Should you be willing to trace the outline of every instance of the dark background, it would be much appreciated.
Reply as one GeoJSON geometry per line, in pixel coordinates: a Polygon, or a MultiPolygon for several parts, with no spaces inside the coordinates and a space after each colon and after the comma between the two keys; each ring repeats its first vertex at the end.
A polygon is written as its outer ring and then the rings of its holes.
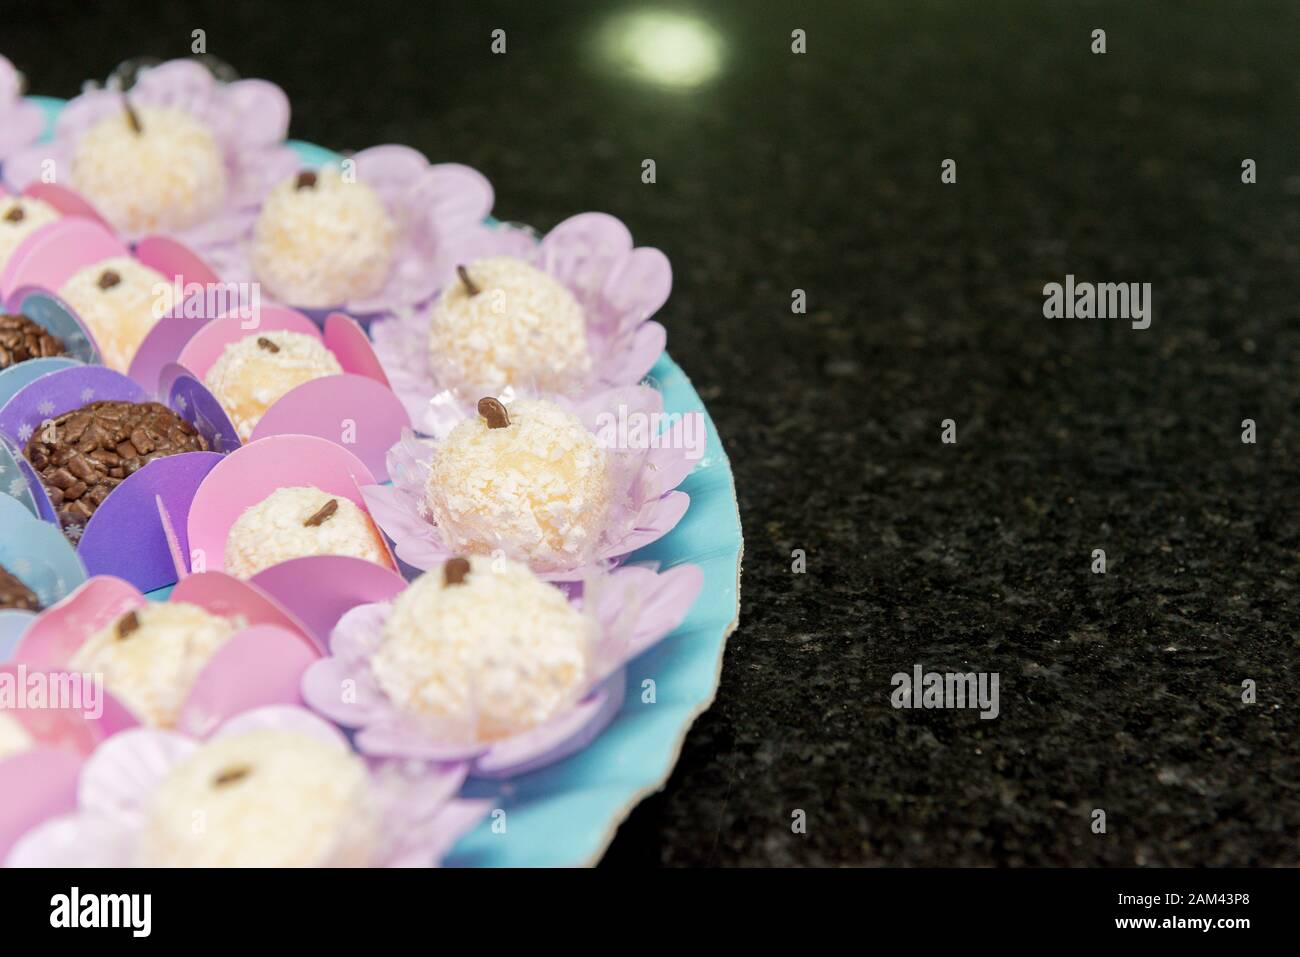
{"type": "Polygon", "coordinates": [[[274,5],[258,1],[197,5],[0,3],[0,50],[29,75],[32,91],[67,97],[132,55],[185,56],[193,29],[206,29],[209,50],[240,72],[280,83],[293,103],[292,135],[344,150],[397,141],[481,169],[497,187],[497,215],[545,229],[577,211],[600,209],[625,219],[639,243],[662,247],[675,265],[675,291],[663,313],[672,351],[709,406],[733,463],[746,539],[741,625],[729,643],[716,705],[693,728],[668,788],[634,812],[606,856],[607,865],[952,864],[1296,864],[1300,827],[1300,760],[1297,756],[1298,384],[1300,6],[1293,2],[1188,2],[498,3],[274,5]],[[726,45],[719,75],[692,90],[663,90],[612,70],[593,52],[602,20],[641,7],[699,14],[726,45]],[[889,706],[890,676],[920,663],[928,670],[999,671],[1002,716],[983,722],[971,711],[896,711],[889,706]],[[1042,286],[1069,273],[1081,281],[1152,282],[1154,324],[1042,317],[1042,286]],[[507,30],[508,54],[491,55],[489,32],[507,30]],[[942,419],[957,420],[958,445],[940,444],[942,419]],[[1106,549],[1108,574],[1090,574],[1091,549],[1106,549]],[[957,159],[958,184],[940,184],[940,162],[957,159]],[[1241,419],[1257,421],[1258,445],[1241,443],[1241,419]],[[1090,54],[1092,29],[1106,29],[1108,53],[1090,54]],[[1091,809],[1107,810],[1107,834],[1090,832],[1091,809]],[[792,29],[807,30],[808,53],[790,53],[792,29]],[[642,159],[656,159],[658,183],[640,183],[642,159]],[[791,313],[792,289],[807,290],[807,315],[791,313]],[[1258,162],[1258,184],[1240,182],[1245,157],[1258,162]],[[792,550],[807,551],[807,574],[791,573],[792,550]],[[1258,703],[1241,703],[1241,681],[1257,682],[1258,703]],[[807,834],[791,833],[793,810],[807,812],[807,834]]]}

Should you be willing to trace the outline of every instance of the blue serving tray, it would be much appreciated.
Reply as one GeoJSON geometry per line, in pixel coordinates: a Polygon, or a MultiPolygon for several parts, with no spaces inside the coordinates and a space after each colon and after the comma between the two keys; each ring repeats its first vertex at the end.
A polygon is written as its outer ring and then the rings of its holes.
{"type": "MultiPolygon", "coordinates": [[[[665,413],[702,413],[708,427],[705,453],[680,488],[691,496],[690,509],[674,531],[632,557],[637,562],[658,562],[663,569],[690,562],[701,567],[705,577],[703,591],[681,626],[661,643],[629,664],[626,703],[605,732],[584,751],[545,769],[501,782],[470,782],[468,796],[491,798],[504,815],[494,815],[460,841],[444,863],[448,866],[588,866],[599,861],[619,825],[641,799],[661,789],[671,773],[691,723],[711,705],[718,686],[725,643],[737,625],[743,540],[732,472],[715,426],[687,377],[665,351],[650,373],[664,397],[665,413]],[[655,703],[643,703],[643,683],[647,678],[655,682],[655,703]]],[[[307,166],[338,161],[338,153],[295,140],[291,144],[307,166]]],[[[48,137],[63,100],[33,96],[46,109],[48,137]]],[[[149,597],[164,599],[171,589],[162,589],[149,597]]]]}

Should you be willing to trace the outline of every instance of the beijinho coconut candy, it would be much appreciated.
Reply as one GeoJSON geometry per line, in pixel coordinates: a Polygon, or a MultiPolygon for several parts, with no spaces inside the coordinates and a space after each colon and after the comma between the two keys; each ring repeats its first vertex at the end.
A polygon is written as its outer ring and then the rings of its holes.
{"type": "Polygon", "coordinates": [[[438,722],[446,729],[480,741],[489,741],[524,731],[550,720],[576,701],[584,687],[597,632],[594,622],[571,605],[561,590],[540,580],[522,563],[474,556],[456,559],[420,577],[395,599],[378,649],[369,664],[384,693],[403,711],[438,722]]]}

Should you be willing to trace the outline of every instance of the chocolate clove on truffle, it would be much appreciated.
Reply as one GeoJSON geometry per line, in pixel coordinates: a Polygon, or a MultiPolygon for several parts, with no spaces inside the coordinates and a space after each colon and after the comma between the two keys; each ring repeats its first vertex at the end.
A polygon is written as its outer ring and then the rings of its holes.
{"type": "Polygon", "coordinates": [[[125,640],[140,629],[140,620],[139,615],[136,611],[132,610],[121,617],[117,623],[116,630],[118,640],[125,640]]]}
{"type": "Polygon", "coordinates": [[[444,586],[460,585],[464,583],[471,569],[469,559],[462,557],[455,557],[447,560],[443,567],[444,586]]]}
{"type": "Polygon", "coordinates": [[[100,275],[97,281],[97,285],[99,289],[106,291],[115,287],[121,283],[121,278],[119,274],[112,270],[105,270],[100,275]]]}
{"type": "Polygon", "coordinates": [[[456,270],[461,281],[465,287],[467,294],[472,297],[478,295],[481,290],[473,281],[464,265],[457,265],[456,270]]]}
{"type": "Polygon", "coordinates": [[[308,188],[315,188],[319,179],[314,171],[308,170],[304,170],[297,175],[294,186],[295,190],[302,190],[308,188]]]}
{"type": "Polygon", "coordinates": [[[18,223],[23,221],[26,215],[22,205],[14,205],[3,217],[4,220],[11,223],[18,223]]]}
{"type": "Polygon", "coordinates": [[[59,356],[67,352],[63,342],[27,316],[0,313],[0,371],[29,359],[59,356]]]}
{"type": "Polygon", "coordinates": [[[217,788],[224,787],[242,780],[248,777],[252,772],[252,768],[246,765],[242,765],[226,769],[220,772],[213,780],[213,786],[217,788]]]}
{"type": "Polygon", "coordinates": [[[337,499],[331,499],[315,513],[304,522],[304,527],[317,527],[323,524],[331,518],[338,510],[339,504],[337,499]]]}
{"type": "Polygon", "coordinates": [[[35,593],[20,580],[6,569],[0,565],[0,609],[26,611],[41,611],[41,606],[39,600],[35,593]]]}
{"type": "Polygon", "coordinates": [[[507,428],[510,424],[509,415],[504,405],[497,399],[493,397],[484,397],[479,400],[477,407],[478,414],[487,422],[488,428],[492,429],[507,428]]]}
{"type": "Polygon", "coordinates": [[[267,337],[263,336],[256,339],[257,345],[260,349],[273,353],[280,353],[280,347],[267,337]]]}
{"type": "Polygon", "coordinates": [[[28,443],[24,454],[40,476],[63,527],[84,524],[117,485],[155,459],[186,452],[208,450],[207,443],[194,427],[171,410],[156,402],[136,403],[108,399],[62,414],[37,430],[28,443]]]}

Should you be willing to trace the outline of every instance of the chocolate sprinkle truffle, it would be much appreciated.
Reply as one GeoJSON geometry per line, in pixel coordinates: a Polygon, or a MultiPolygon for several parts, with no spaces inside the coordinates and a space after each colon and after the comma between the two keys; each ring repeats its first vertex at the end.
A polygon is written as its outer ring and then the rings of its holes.
{"type": "Polygon", "coordinates": [[[0,609],[6,610],[39,611],[41,606],[36,594],[20,580],[0,565],[0,609]]]}
{"type": "Polygon", "coordinates": [[[139,403],[112,400],[96,402],[64,414],[39,427],[26,446],[26,457],[39,474],[62,523],[65,527],[82,525],[122,481],[153,460],[176,454],[207,450],[207,443],[194,427],[165,406],[155,402],[139,403]]]}
{"type": "Polygon", "coordinates": [[[50,332],[27,316],[0,313],[0,372],[28,359],[63,355],[66,351],[64,343],[50,332]]]}

